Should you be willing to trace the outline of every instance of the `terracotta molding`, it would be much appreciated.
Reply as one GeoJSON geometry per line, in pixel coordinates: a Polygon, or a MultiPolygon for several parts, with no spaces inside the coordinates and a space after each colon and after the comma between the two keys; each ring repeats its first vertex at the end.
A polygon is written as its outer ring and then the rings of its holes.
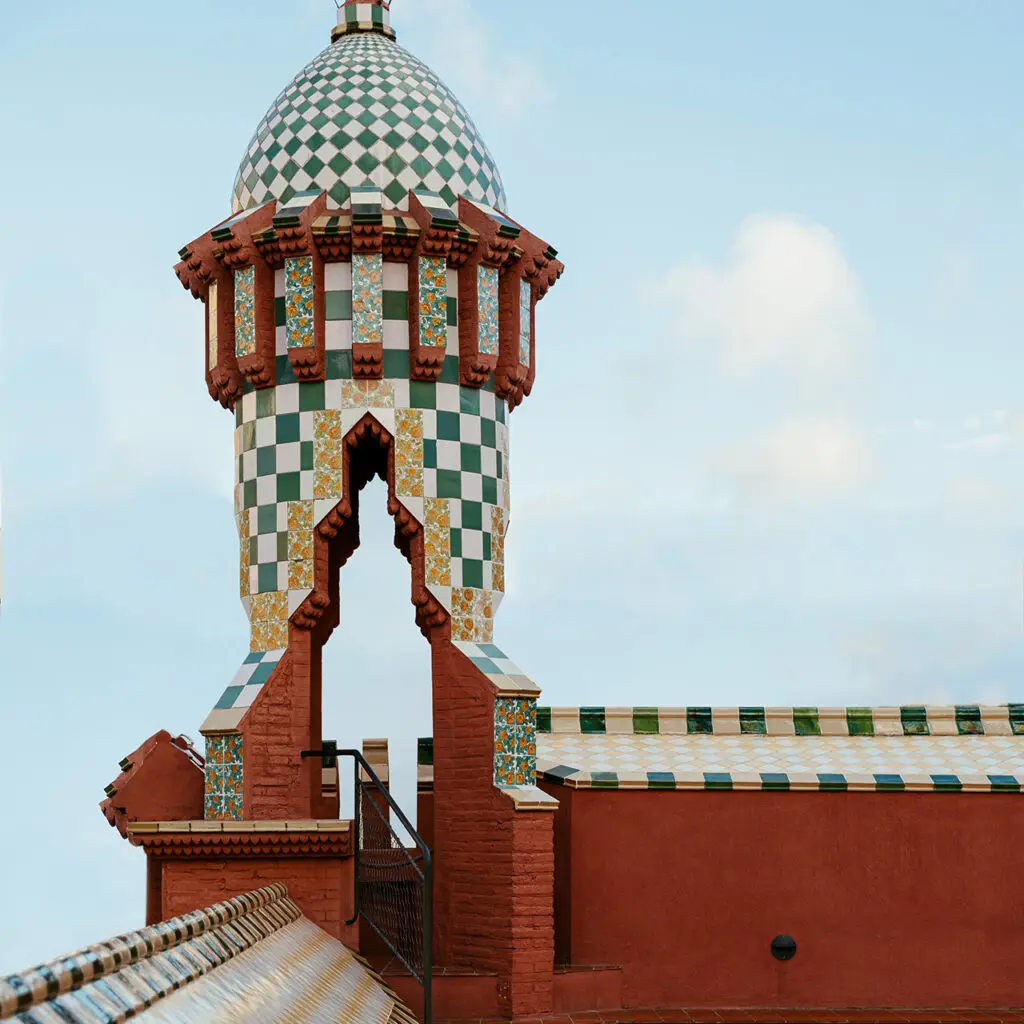
{"type": "Polygon", "coordinates": [[[520,283],[524,278],[522,262],[523,250],[515,245],[506,260],[499,279],[499,354],[495,377],[495,389],[497,394],[507,399],[513,408],[522,402],[529,369],[520,363],[520,283]]]}
{"type": "Polygon", "coordinates": [[[294,856],[317,857],[344,857],[352,854],[352,837],[350,831],[322,832],[314,830],[306,832],[276,831],[257,831],[247,832],[131,833],[131,843],[143,848],[147,854],[167,859],[185,858],[294,856]]]}

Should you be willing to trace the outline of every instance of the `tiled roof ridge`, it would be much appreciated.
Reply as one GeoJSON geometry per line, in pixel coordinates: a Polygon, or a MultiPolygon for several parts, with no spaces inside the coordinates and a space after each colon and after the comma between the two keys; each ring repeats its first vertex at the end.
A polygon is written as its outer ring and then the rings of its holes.
{"type": "Polygon", "coordinates": [[[690,706],[672,707],[626,706],[537,707],[538,733],[653,735],[662,734],[848,736],[1024,735],[1024,703],[1010,703],[997,705],[913,705],[866,707],[732,707],[690,706]]]}
{"type": "Polygon", "coordinates": [[[25,971],[0,979],[0,1020],[8,1019],[39,1004],[68,997],[82,988],[100,980],[100,989],[88,992],[88,1002],[112,1003],[116,1009],[123,1009],[122,1004],[133,1006],[133,1014],[163,998],[301,917],[301,910],[289,899],[287,887],[277,883],[170,920],[110,939],[25,971]]]}

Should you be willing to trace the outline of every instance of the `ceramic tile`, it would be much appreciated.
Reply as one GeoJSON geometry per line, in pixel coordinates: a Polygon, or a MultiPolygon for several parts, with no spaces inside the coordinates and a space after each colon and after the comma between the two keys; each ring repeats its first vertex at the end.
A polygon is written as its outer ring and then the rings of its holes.
{"type": "Polygon", "coordinates": [[[204,789],[204,817],[208,820],[240,819],[242,815],[243,757],[242,738],[239,734],[206,736],[206,759],[204,789]]]}
{"type": "Polygon", "coordinates": [[[447,347],[448,319],[448,303],[447,262],[445,258],[419,257],[419,310],[420,344],[437,347],[447,347]]]}
{"type": "Polygon", "coordinates": [[[520,298],[519,307],[520,321],[519,344],[519,361],[522,366],[529,368],[531,359],[532,323],[532,292],[530,283],[523,279],[520,283],[520,298]]]}
{"type": "Polygon", "coordinates": [[[286,331],[288,349],[314,347],[314,303],[313,260],[311,256],[304,256],[285,260],[285,279],[286,331]]]}
{"type": "Polygon", "coordinates": [[[355,253],[352,258],[353,292],[352,310],[353,332],[353,342],[363,344],[381,344],[383,339],[383,263],[381,254],[364,255],[355,253]]]}
{"type": "Polygon", "coordinates": [[[449,510],[449,503],[447,499],[428,498],[424,500],[424,527],[425,581],[428,586],[442,586],[447,587],[451,585],[451,530],[449,510]]]}
{"type": "Polygon", "coordinates": [[[497,697],[495,701],[495,784],[502,787],[533,785],[536,766],[537,738],[536,703],[531,699],[497,697]]]}
{"type": "Polygon", "coordinates": [[[498,269],[480,264],[478,268],[477,282],[478,288],[478,322],[479,326],[478,349],[481,354],[497,355],[499,350],[499,311],[498,288],[498,269]]]}
{"type": "Polygon", "coordinates": [[[252,266],[234,272],[234,304],[236,357],[241,358],[256,353],[255,304],[255,272],[252,266]]]}
{"type": "Polygon", "coordinates": [[[218,334],[219,330],[218,313],[218,282],[214,280],[209,284],[207,304],[208,342],[208,365],[211,370],[216,368],[218,360],[218,334]]]}

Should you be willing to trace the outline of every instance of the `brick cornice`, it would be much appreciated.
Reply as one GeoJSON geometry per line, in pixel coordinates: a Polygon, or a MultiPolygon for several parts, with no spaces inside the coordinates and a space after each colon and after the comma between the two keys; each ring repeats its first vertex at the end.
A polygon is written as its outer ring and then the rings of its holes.
{"type": "Polygon", "coordinates": [[[137,823],[129,826],[129,838],[133,845],[141,846],[149,854],[164,858],[300,856],[307,857],[336,857],[350,856],[352,852],[352,835],[348,821],[310,822],[260,822],[256,821],[198,822],[137,823]]]}

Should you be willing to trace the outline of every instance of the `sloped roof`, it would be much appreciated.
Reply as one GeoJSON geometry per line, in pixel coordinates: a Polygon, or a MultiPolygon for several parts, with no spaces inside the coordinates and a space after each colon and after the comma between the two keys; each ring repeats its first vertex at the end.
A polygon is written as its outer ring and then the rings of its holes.
{"type": "Polygon", "coordinates": [[[851,708],[546,708],[538,709],[537,778],[574,788],[633,789],[712,789],[1021,792],[1024,781],[1024,709],[1017,705],[994,706],[851,708]]]}
{"type": "Polygon", "coordinates": [[[416,1018],[362,959],[303,916],[282,885],[275,885],[97,945],[23,973],[0,980],[0,1020],[12,1019],[31,1024],[94,1024],[131,1018],[154,1024],[274,1022],[286,1020],[298,1024],[344,1020],[353,1024],[414,1024],[416,1018]]]}

